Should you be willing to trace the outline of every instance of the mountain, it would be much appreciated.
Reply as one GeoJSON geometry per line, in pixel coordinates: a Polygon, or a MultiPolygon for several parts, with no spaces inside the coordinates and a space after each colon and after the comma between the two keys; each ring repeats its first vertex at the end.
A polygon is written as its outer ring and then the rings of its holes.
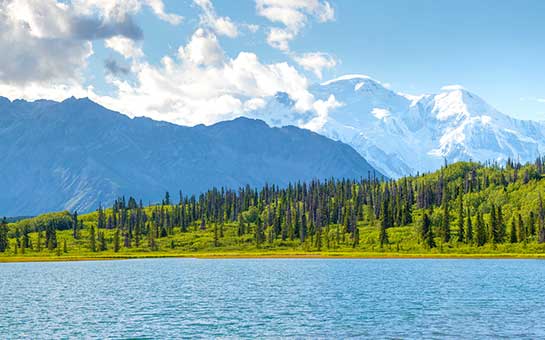
{"type": "Polygon", "coordinates": [[[243,185],[260,186],[266,183],[281,185],[300,180],[335,177],[360,178],[375,170],[359,154],[346,144],[334,141],[310,131],[294,127],[272,128],[262,121],[242,118],[207,126],[185,127],[144,118],[131,118],[103,107],[87,99],[70,98],[62,102],[41,100],[32,102],[20,100],[10,101],[0,96],[0,215],[28,215],[63,209],[87,211],[97,208],[100,202],[108,204],[121,195],[132,195],[146,202],[159,200],[167,190],[176,193],[180,190],[187,194],[199,193],[212,187],[236,188],[243,185]]]}
{"type": "Polygon", "coordinates": [[[502,162],[510,158],[521,161],[532,161],[545,151],[545,124],[541,122],[518,120],[496,110],[477,95],[457,86],[444,87],[440,93],[416,96],[394,92],[372,78],[362,75],[349,75],[311,86],[310,90],[315,98],[329,104],[329,110],[316,114],[308,112],[297,112],[292,101],[284,92],[270,98],[263,109],[253,112],[250,116],[263,119],[272,125],[298,125],[353,146],[375,168],[390,177],[398,177],[438,169],[445,161],[452,162],[463,160],[494,161],[502,162]]]}

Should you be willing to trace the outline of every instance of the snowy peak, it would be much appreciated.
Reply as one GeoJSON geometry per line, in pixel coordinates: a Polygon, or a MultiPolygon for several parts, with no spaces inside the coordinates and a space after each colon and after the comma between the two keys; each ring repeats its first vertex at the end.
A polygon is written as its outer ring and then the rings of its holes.
{"type": "Polygon", "coordinates": [[[518,120],[498,111],[479,96],[458,85],[444,86],[438,94],[412,95],[393,91],[379,81],[366,75],[352,74],[339,77],[310,87],[310,91],[317,102],[324,103],[334,98],[334,104],[320,110],[311,110],[302,113],[294,110],[292,105],[280,105],[287,100],[277,95],[256,115],[274,125],[295,125],[308,128],[331,138],[350,144],[376,168],[390,177],[395,177],[438,169],[446,158],[449,162],[472,159],[482,161],[494,160],[503,161],[508,158],[517,158],[523,161],[532,160],[545,150],[545,125],[540,122],[518,120]]]}

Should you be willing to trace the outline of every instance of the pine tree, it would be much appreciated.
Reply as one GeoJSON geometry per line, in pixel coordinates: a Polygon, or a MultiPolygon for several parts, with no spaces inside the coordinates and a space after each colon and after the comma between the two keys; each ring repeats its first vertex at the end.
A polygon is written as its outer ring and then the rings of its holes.
{"type": "Polygon", "coordinates": [[[476,235],[475,234],[476,241],[475,239],[477,247],[478,246],[483,246],[486,242],[487,237],[486,233],[486,229],[482,214],[478,212],[477,216],[476,235]]]}
{"type": "Polygon", "coordinates": [[[389,243],[387,231],[388,228],[391,227],[389,215],[389,203],[387,198],[386,197],[383,201],[381,212],[380,223],[381,221],[380,228],[379,237],[380,247],[382,248],[384,245],[389,243]]]}
{"type": "Polygon", "coordinates": [[[424,213],[422,221],[421,230],[421,237],[425,245],[430,249],[435,247],[436,246],[435,242],[432,228],[431,221],[427,213],[424,213]]]}
{"type": "Polygon", "coordinates": [[[449,210],[447,193],[446,189],[446,185],[443,185],[442,202],[442,206],[443,212],[441,228],[442,235],[442,240],[445,244],[449,242],[451,237],[450,232],[450,227],[449,210]]]}
{"type": "Polygon", "coordinates": [[[8,233],[7,221],[5,217],[4,217],[0,225],[0,252],[5,252],[8,248],[9,246],[8,233]]]}
{"type": "Polygon", "coordinates": [[[73,238],[76,239],[78,238],[78,215],[77,211],[74,211],[72,224],[73,232],[73,238]]]}
{"type": "Polygon", "coordinates": [[[103,231],[99,231],[98,234],[98,239],[99,249],[100,251],[104,251],[107,250],[107,244],[104,233],[103,231]]]}
{"type": "Polygon", "coordinates": [[[217,223],[214,223],[214,247],[218,247],[219,245],[219,240],[218,233],[219,235],[218,227],[217,223]]]}
{"type": "MultiPolygon", "coordinates": [[[[113,244],[114,248],[113,249],[115,253],[119,252],[120,248],[120,233],[118,228],[116,228],[114,235],[114,240],[113,244]]],[[[154,232],[150,232],[150,247],[153,251],[155,247],[155,237],[154,232]]]]}
{"type": "Polygon", "coordinates": [[[459,196],[459,200],[458,221],[458,242],[465,242],[464,227],[464,216],[463,197],[463,193],[460,187],[459,193],[460,192],[459,196]]]}
{"type": "Polygon", "coordinates": [[[541,195],[539,195],[539,218],[538,239],[538,243],[545,243],[545,211],[542,200],[541,195]]]}
{"type": "Polygon", "coordinates": [[[89,247],[92,252],[96,252],[97,251],[96,246],[95,229],[93,225],[91,225],[89,233],[89,247]]]}
{"type": "Polygon", "coordinates": [[[353,242],[352,247],[355,248],[359,245],[360,237],[360,232],[358,227],[356,225],[354,232],[353,242]]]}
{"type": "Polygon", "coordinates": [[[527,237],[526,228],[523,221],[522,216],[519,212],[518,217],[518,225],[519,237],[519,241],[522,242],[526,243],[527,241],[527,237]]]}
{"type": "Polygon", "coordinates": [[[466,241],[469,245],[470,244],[473,242],[473,234],[472,219],[470,213],[470,209],[468,206],[467,211],[467,216],[466,237],[466,241]]]}
{"type": "Polygon", "coordinates": [[[516,243],[518,242],[517,233],[517,229],[515,221],[515,219],[513,216],[511,224],[510,237],[510,243],[516,243]]]}

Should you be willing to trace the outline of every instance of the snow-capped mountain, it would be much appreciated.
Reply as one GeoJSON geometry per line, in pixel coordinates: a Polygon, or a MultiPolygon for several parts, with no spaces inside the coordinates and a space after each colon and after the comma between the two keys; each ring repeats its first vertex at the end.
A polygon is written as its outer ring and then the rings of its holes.
{"type": "Polygon", "coordinates": [[[290,98],[283,92],[270,99],[264,108],[251,114],[273,125],[295,125],[308,128],[336,140],[342,141],[351,145],[378,170],[392,178],[439,168],[445,161],[452,162],[471,159],[481,161],[495,160],[501,162],[509,158],[525,161],[534,160],[545,148],[545,126],[544,122],[518,120],[496,110],[478,96],[458,86],[445,86],[440,93],[415,96],[394,92],[372,78],[362,75],[349,75],[312,86],[310,91],[321,104],[312,114],[308,112],[302,113],[296,111],[290,98]]]}

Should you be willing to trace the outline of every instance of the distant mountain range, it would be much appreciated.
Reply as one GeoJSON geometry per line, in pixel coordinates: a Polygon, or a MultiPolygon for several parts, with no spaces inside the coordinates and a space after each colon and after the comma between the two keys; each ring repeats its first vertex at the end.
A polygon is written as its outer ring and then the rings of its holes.
{"type": "Polygon", "coordinates": [[[291,126],[273,129],[260,120],[241,118],[208,126],[185,127],[144,118],[131,119],[124,115],[107,109],[87,99],[70,98],[62,102],[42,100],[31,102],[20,100],[12,101],[0,96],[0,216],[31,215],[48,211],[65,209],[83,211],[95,210],[101,201],[105,206],[121,195],[131,195],[146,202],[159,200],[167,190],[176,198],[179,189],[188,194],[199,193],[213,187],[236,188],[243,185],[260,186],[266,183],[284,186],[294,181],[338,177],[355,178],[366,177],[375,171],[361,155],[348,145],[332,140],[310,131],[291,126]]]}
{"type": "Polygon", "coordinates": [[[496,161],[502,162],[509,158],[522,161],[532,161],[545,151],[545,126],[544,122],[518,120],[496,110],[477,95],[457,86],[446,86],[440,93],[416,96],[394,92],[372,78],[362,75],[348,75],[310,87],[310,91],[316,99],[330,102],[330,109],[322,114],[299,112],[294,109],[294,103],[285,92],[269,98],[265,107],[248,115],[263,119],[273,126],[294,125],[305,127],[336,140],[340,140],[352,146],[374,167],[390,177],[399,177],[438,169],[445,161],[454,162],[459,160],[496,161]]]}

